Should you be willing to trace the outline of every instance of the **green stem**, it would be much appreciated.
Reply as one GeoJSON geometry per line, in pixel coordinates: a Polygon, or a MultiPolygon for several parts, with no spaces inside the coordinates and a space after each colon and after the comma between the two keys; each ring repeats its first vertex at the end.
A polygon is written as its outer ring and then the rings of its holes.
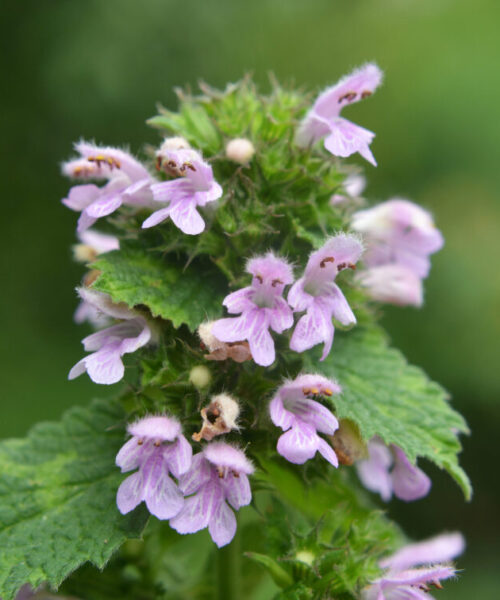
{"type": "Polygon", "coordinates": [[[240,579],[240,540],[237,528],[235,536],[230,544],[221,548],[217,552],[217,577],[215,597],[218,600],[237,600],[241,598],[240,579]]]}

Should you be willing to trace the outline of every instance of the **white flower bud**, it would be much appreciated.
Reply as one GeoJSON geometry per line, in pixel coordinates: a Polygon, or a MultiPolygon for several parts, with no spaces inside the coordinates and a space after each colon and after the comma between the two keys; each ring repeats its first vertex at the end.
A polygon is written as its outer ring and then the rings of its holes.
{"type": "Polygon", "coordinates": [[[212,377],[210,370],[206,366],[200,365],[192,368],[189,375],[189,380],[196,388],[201,389],[206,387],[210,384],[212,377]]]}
{"type": "Polygon", "coordinates": [[[97,255],[96,250],[92,247],[86,244],[76,244],[72,246],[74,260],[81,263],[88,263],[92,262],[96,259],[97,255]]]}
{"type": "Polygon", "coordinates": [[[228,142],[226,146],[226,157],[230,160],[240,164],[247,164],[253,156],[255,152],[255,148],[250,140],[243,138],[237,138],[228,142]]]}
{"type": "Polygon", "coordinates": [[[226,394],[220,394],[211,398],[210,404],[201,410],[201,414],[203,422],[200,432],[193,434],[192,438],[196,441],[201,441],[201,439],[208,441],[221,434],[228,433],[234,429],[239,429],[237,422],[240,410],[238,402],[230,396],[226,394]]]}
{"type": "Polygon", "coordinates": [[[178,136],[180,137],[173,137],[165,138],[160,147],[156,152],[156,156],[164,157],[168,152],[173,150],[190,149],[190,145],[185,138],[178,136]]]}

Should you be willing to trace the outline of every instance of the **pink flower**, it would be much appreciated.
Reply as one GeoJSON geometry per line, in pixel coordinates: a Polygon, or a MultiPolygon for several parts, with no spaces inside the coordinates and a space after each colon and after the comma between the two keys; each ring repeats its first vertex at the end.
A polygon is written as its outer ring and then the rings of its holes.
{"type": "Polygon", "coordinates": [[[324,439],[319,436],[318,432],[332,436],[339,426],[336,417],[324,405],[310,398],[324,396],[330,397],[333,393],[340,393],[341,388],[336,382],[331,381],[320,375],[305,374],[298,377],[293,381],[287,381],[278,390],[269,407],[271,418],[275,425],[281,427],[285,433],[279,438],[277,446],[278,453],[292,463],[301,464],[314,457],[317,451],[335,467],[338,467],[338,459],[333,449],[324,439]]]}
{"type": "Polygon", "coordinates": [[[356,463],[358,475],[364,486],[370,490],[379,494],[384,501],[389,501],[393,493],[400,499],[408,502],[419,499],[427,495],[431,486],[431,482],[428,476],[416,466],[411,464],[403,451],[392,443],[389,448],[379,437],[374,437],[368,444],[369,458],[356,463]]]}
{"type": "Polygon", "coordinates": [[[168,156],[163,156],[164,163],[171,169],[182,176],[177,179],[156,184],[151,187],[155,202],[165,203],[167,206],[156,211],[142,224],[142,228],[150,228],[170,217],[176,226],[185,234],[194,235],[201,233],[205,228],[205,222],[197,210],[197,206],[203,206],[220,198],[222,194],[222,187],[214,180],[211,166],[203,160],[199,153],[190,149],[168,150],[168,156]]]}
{"type": "Polygon", "coordinates": [[[253,277],[251,285],[228,295],[223,302],[230,314],[242,313],[239,317],[221,319],[212,324],[211,333],[219,340],[223,342],[235,342],[248,340],[251,354],[256,363],[263,366],[269,366],[275,359],[275,353],[274,342],[269,332],[270,327],[279,334],[293,325],[293,314],[287,303],[282,296],[284,287],[293,282],[293,276],[292,269],[286,261],[271,253],[251,259],[247,264],[246,269],[253,277]]]}
{"type": "Polygon", "coordinates": [[[179,487],[187,498],[181,511],[170,522],[171,527],[182,534],[192,533],[208,527],[210,535],[218,547],[228,544],[236,533],[236,518],[230,506],[237,510],[241,507],[249,504],[251,500],[251,491],[248,477],[255,469],[242,450],[222,442],[212,442],[205,447],[203,451],[194,456],[190,470],[180,478],[179,487]]]}
{"type": "Polygon", "coordinates": [[[122,320],[117,324],[106,328],[88,336],[82,340],[85,350],[92,353],[75,364],[68,376],[70,380],[77,377],[86,371],[94,383],[105,384],[112,384],[121,380],[124,374],[124,366],[122,360],[124,354],[131,353],[152,341],[152,331],[146,319],[136,312],[121,304],[114,304],[107,295],[88,288],[80,288],[78,292],[83,301],[91,305],[96,309],[110,317],[122,320]]]}
{"type": "Polygon", "coordinates": [[[465,546],[464,537],[459,533],[451,533],[442,535],[423,542],[407,545],[388,558],[380,562],[380,566],[386,570],[383,576],[375,581],[363,590],[363,600],[431,600],[431,596],[427,593],[430,585],[441,589],[440,581],[454,576],[456,571],[450,564],[443,564],[461,554],[465,546]]]}
{"type": "Polygon", "coordinates": [[[400,306],[411,306],[420,307],[423,303],[423,289],[422,280],[410,269],[404,266],[397,264],[388,264],[373,267],[360,271],[356,277],[356,281],[367,290],[370,297],[379,302],[388,303],[400,306]]]}
{"type": "Polygon", "coordinates": [[[321,360],[324,360],[330,351],[333,342],[334,332],[332,317],[344,324],[348,325],[356,323],[356,319],[341,290],[334,282],[338,272],[346,268],[354,268],[362,253],[363,248],[358,238],[352,235],[340,233],[333,237],[320,249],[311,254],[306,267],[304,275],[292,287],[288,295],[288,302],[297,313],[306,310],[306,314],[299,319],[290,342],[290,347],[297,352],[302,352],[320,343],[324,344],[321,360]]]}
{"type": "Polygon", "coordinates": [[[83,141],[75,144],[75,148],[81,157],[63,163],[62,170],[65,175],[81,180],[98,179],[108,179],[107,184],[100,188],[93,184],[78,185],[71,188],[67,197],[62,201],[66,206],[81,213],[78,223],[77,231],[82,232],[90,227],[98,218],[110,215],[123,204],[135,206],[149,206],[152,200],[150,186],[154,182],[145,167],[128,153],[120,149],[109,147],[100,147],[83,141]]]}
{"type": "MultiPolygon", "coordinates": [[[[86,263],[93,262],[98,255],[114,250],[119,249],[120,245],[117,237],[105,234],[89,229],[77,234],[81,243],[74,246],[73,248],[75,260],[86,263]]],[[[109,324],[109,317],[105,315],[91,303],[82,300],[74,313],[74,321],[79,324],[87,321],[95,328],[103,327],[109,324]]]]}
{"type": "Polygon", "coordinates": [[[139,469],[123,481],[117,492],[117,506],[122,514],[128,513],[144,500],[150,513],[163,520],[172,518],[180,512],[184,503],[184,496],[169,476],[171,472],[177,479],[187,472],[190,467],[192,459],[192,448],[181,432],[181,427],[178,421],[170,417],[162,416],[148,416],[128,426],[127,430],[132,436],[120,450],[116,458],[116,463],[123,472],[139,469]]]}
{"type": "Polygon", "coordinates": [[[401,199],[393,199],[366,210],[356,212],[352,218],[352,228],[363,235],[367,247],[364,258],[365,264],[369,267],[392,264],[397,264],[407,268],[420,278],[426,278],[430,269],[430,255],[441,249],[444,243],[442,234],[435,226],[431,215],[421,207],[407,200],[401,199]]]}
{"type": "Polygon", "coordinates": [[[366,186],[366,178],[358,174],[354,173],[347,176],[343,183],[344,193],[337,193],[331,196],[330,203],[333,205],[337,205],[349,200],[360,200],[360,197],[366,186]]]}
{"type": "Polygon", "coordinates": [[[375,134],[341,117],[340,112],[347,105],[359,101],[372,94],[381,82],[382,72],[375,64],[369,63],[354,71],[341,79],[338,83],[321,93],[299,127],[296,137],[296,141],[299,146],[304,147],[314,143],[321,138],[325,138],[324,143],[325,148],[334,155],[345,157],[357,152],[376,167],[376,162],[369,147],[375,134]]]}

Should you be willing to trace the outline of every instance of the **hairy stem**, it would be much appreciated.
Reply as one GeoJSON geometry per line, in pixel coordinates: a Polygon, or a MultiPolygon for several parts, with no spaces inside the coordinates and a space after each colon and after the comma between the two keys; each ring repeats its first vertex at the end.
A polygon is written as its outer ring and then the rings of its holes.
{"type": "Polygon", "coordinates": [[[236,600],[241,597],[240,580],[240,542],[238,528],[236,534],[231,543],[223,547],[217,551],[217,584],[215,596],[216,600],[236,600]]]}

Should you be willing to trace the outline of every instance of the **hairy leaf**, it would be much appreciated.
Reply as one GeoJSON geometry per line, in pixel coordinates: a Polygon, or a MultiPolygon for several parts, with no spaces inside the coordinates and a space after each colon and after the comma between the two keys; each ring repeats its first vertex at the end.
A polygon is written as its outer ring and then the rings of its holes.
{"type": "Polygon", "coordinates": [[[97,401],[87,408],[74,408],[67,412],[60,423],[41,423],[34,427],[26,439],[5,440],[0,445],[0,468],[2,475],[0,482],[0,596],[5,600],[12,599],[23,584],[29,583],[35,588],[44,582],[55,587],[81,564],[89,561],[102,569],[115,550],[128,538],[140,536],[147,519],[147,512],[141,508],[123,517],[116,508],[116,492],[122,477],[114,464],[115,456],[124,439],[123,429],[113,427],[125,418],[119,404],[109,401],[97,401]]]}
{"type": "Polygon", "coordinates": [[[138,247],[126,246],[119,250],[107,253],[101,256],[92,266],[102,273],[93,285],[93,288],[106,293],[116,302],[124,302],[129,306],[146,305],[154,316],[170,320],[176,328],[185,323],[193,332],[202,321],[209,317],[219,316],[222,310],[222,297],[227,293],[226,286],[217,269],[209,263],[200,266],[194,271],[193,266],[185,268],[170,256],[166,259],[156,253],[148,252],[138,247]]]}
{"type": "Polygon", "coordinates": [[[392,443],[402,448],[413,463],[418,456],[425,457],[440,467],[446,469],[461,487],[467,499],[471,497],[471,487],[468,477],[459,465],[457,456],[462,448],[456,434],[469,431],[465,421],[448,403],[446,391],[439,385],[429,380],[422,370],[409,364],[398,350],[390,348],[382,331],[378,328],[365,328],[359,327],[349,332],[337,334],[331,354],[323,363],[308,357],[309,366],[339,380],[343,389],[342,395],[333,399],[339,417],[351,419],[357,423],[365,441],[378,434],[387,444],[392,443]]]}

